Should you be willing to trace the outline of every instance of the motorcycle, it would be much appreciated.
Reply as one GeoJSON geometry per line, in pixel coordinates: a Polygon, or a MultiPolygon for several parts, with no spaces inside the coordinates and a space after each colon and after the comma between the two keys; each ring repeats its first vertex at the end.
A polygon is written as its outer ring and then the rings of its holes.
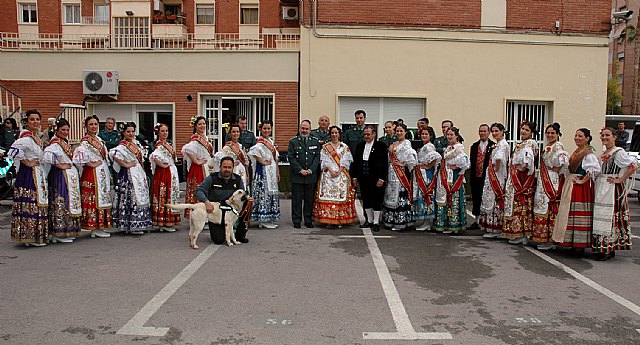
{"type": "Polygon", "coordinates": [[[7,157],[6,149],[0,147],[0,199],[10,199],[13,197],[13,193],[16,175],[15,166],[13,160],[7,157]]]}

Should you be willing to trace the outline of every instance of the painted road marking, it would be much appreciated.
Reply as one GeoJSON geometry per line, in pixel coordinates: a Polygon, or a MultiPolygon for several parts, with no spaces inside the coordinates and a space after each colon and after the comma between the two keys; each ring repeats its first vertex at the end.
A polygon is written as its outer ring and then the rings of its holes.
{"type": "MultiPolygon", "coordinates": [[[[366,238],[366,236],[364,235],[341,235],[343,236],[339,236],[339,238],[366,238]]],[[[393,236],[380,235],[378,236],[373,236],[373,238],[381,238],[386,239],[395,238],[397,237],[393,236]]]]}
{"type": "Polygon", "coordinates": [[[472,212],[467,209],[466,212],[466,214],[473,218],[475,220],[476,218],[473,214],[472,212]]]}
{"type": "Polygon", "coordinates": [[[632,235],[630,236],[633,238],[640,239],[640,236],[632,235]]]}
{"type": "Polygon", "coordinates": [[[377,339],[381,340],[394,339],[405,339],[409,340],[420,339],[452,339],[451,333],[437,332],[432,333],[422,332],[416,332],[412,325],[383,257],[373,236],[370,229],[365,228],[363,231],[368,246],[379,278],[396,327],[397,332],[363,332],[363,339],[377,339]]]}
{"type": "Polygon", "coordinates": [[[175,292],[217,251],[221,246],[211,244],[193,260],[159,292],[148,302],[144,306],[140,311],[123,326],[116,334],[121,335],[156,336],[162,337],[169,331],[169,327],[145,327],[144,325],[175,292]]]}
{"type": "Polygon", "coordinates": [[[640,316],[640,307],[619,295],[611,291],[592,280],[554,259],[532,248],[524,248],[532,253],[560,269],[592,288],[623,306],[639,316],[640,316]]]}

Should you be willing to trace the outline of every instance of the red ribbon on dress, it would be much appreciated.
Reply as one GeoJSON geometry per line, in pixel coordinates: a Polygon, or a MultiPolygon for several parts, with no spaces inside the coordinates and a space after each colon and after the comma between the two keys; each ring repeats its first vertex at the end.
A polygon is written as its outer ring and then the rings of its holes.
{"type": "Polygon", "coordinates": [[[192,141],[196,141],[205,147],[211,156],[213,156],[214,152],[214,148],[204,136],[198,133],[194,133],[196,134],[193,134],[190,140],[192,141]]]}
{"type": "Polygon", "coordinates": [[[278,160],[277,159],[277,152],[273,144],[268,140],[262,137],[260,137],[257,141],[257,143],[260,143],[264,145],[271,151],[274,161],[278,160]]]}
{"type": "Polygon", "coordinates": [[[496,200],[499,202],[499,206],[502,210],[504,207],[504,203],[505,193],[504,189],[500,184],[498,180],[497,175],[495,171],[495,166],[492,162],[487,170],[489,179],[490,185],[496,196],[496,200]]]}
{"type": "Polygon", "coordinates": [[[327,143],[323,145],[323,148],[327,151],[334,161],[338,166],[342,172],[344,172],[349,180],[350,180],[350,175],[347,169],[343,167],[340,166],[341,159],[339,155],[331,143],[327,143]]]}
{"type": "Polygon", "coordinates": [[[542,183],[543,189],[545,193],[549,199],[549,211],[554,213],[558,213],[559,202],[560,204],[561,193],[564,183],[565,179],[564,175],[560,175],[558,187],[558,190],[556,191],[551,181],[547,166],[542,162],[540,170],[540,175],[542,183]]]}
{"type": "Polygon", "coordinates": [[[124,146],[132,152],[136,157],[140,164],[143,164],[143,161],[142,152],[138,146],[138,145],[131,141],[123,140],[119,144],[124,146]]]}
{"type": "Polygon", "coordinates": [[[161,140],[159,140],[156,144],[156,146],[163,146],[171,155],[175,163],[176,160],[176,153],[173,147],[166,142],[161,140]]]}
{"type": "Polygon", "coordinates": [[[464,178],[464,174],[460,174],[455,181],[451,187],[447,181],[446,162],[443,157],[440,171],[441,181],[445,189],[446,193],[447,203],[448,207],[452,207],[453,198],[453,194],[457,192],[461,187],[463,183],[464,178]]]}
{"type": "Polygon", "coordinates": [[[510,172],[514,189],[514,198],[518,197],[518,202],[522,204],[526,203],[528,198],[532,196],[533,192],[532,187],[535,180],[535,173],[527,177],[526,181],[522,182],[519,178],[519,175],[514,165],[510,165],[510,172]]]}
{"type": "Polygon", "coordinates": [[[233,141],[229,141],[224,145],[229,147],[232,151],[238,158],[245,169],[245,171],[247,178],[249,184],[251,180],[249,170],[243,150],[240,149],[239,145],[233,142],[233,141]]]}
{"type": "Polygon", "coordinates": [[[405,173],[404,167],[399,165],[400,163],[394,150],[390,148],[390,158],[392,166],[399,180],[405,189],[408,193],[408,197],[410,201],[413,201],[412,185],[409,179],[405,173]]]}
{"type": "Polygon", "coordinates": [[[42,143],[40,139],[30,131],[25,131],[20,134],[19,138],[27,137],[31,137],[40,148],[43,149],[42,143]]]}
{"type": "Polygon", "coordinates": [[[107,155],[107,151],[106,147],[103,143],[102,140],[95,136],[89,135],[82,137],[82,141],[85,141],[93,147],[99,152],[103,159],[103,160],[106,159],[107,155]]]}
{"type": "Polygon", "coordinates": [[[432,196],[436,186],[436,180],[437,182],[436,174],[434,174],[434,179],[433,177],[428,185],[427,185],[425,180],[422,174],[422,169],[419,164],[415,167],[416,175],[416,181],[419,188],[427,205],[430,205],[432,196]]]}
{"type": "Polygon", "coordinates": [[[73,155],[73,151],[70,145],[64,140],[59,139],[61,138],[55,137],[50,140],[50,145],[57,144],[59,144],[69,159],[72,159],[73,155]]]}

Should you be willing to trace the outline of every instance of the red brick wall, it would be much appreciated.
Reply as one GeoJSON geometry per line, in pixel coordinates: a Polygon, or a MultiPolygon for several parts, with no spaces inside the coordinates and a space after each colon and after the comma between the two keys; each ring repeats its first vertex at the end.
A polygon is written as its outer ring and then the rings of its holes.
{"type": "Polygon", "coordinates": [[[217,0],[216,3],[216,33],[239,33],[239,0],[217,0]]]}
{"type": "Polygon", "coordinates": [[[517,30],[530,30],[547,32],[551,29],[555,29],[555,22],[560,20],[562,32],[573,32],[599,34],[609,35],[610,27],[609,23],[611,20],[611,0],[538,0],[534,1],[516,0],[507,0],[507,28],[517,30]]]}
{"type": "Polygon", "coordinates": [[[0,32],[18,32],[18,5],[15,1],[7,0],[0,0],[0,32]]]}
{"type": "MultiPolygon", "coordinates": [[[[192,134],[192,129],[189,125],[191,116],[198,115],[197,102],[197,92],[226,93],[275,93],[275,125],[277,132],[276,141],[280,148],[286,148],[291,137],[296,134],[298,125],[298,82],[133,82],[121,81],[120,86],[120,94],[117,102],[176,102],[176,115],[175,122],[177,147],[181,147],[192,134]],[[193,101],[189,102],[185,97],[190,94],[194,97],[193,101]]],[[[58,115],[60,103],[82,104],[84,99],[82,84],[80,81],[22,81],[2,80],[0,83],[22,97],[23,109],[37,108],[42,114],[44,119],[58,115]]]]}
{"type": "Polygon", "coordinates": [[[94,4],[93,0],[82,0],[81,9],[81,16],[86,17],[93,17],[93,13],[94,9],[93,8],[94,4]]]}
{"type": "Polygon", "coordinates": [[[62,17],[61,18],[62,5],[60,0],[37,0],[38,21],[39,31],[41,33],[60,33],[61,29],[62,17]]]}
{"type": "MultiPolygon", "coordinates": [[[[318,24],[376,25],[389,26],[410,26],[480,28],[481,18],[481,0],[434,0],[426,1],[422,0],[404,1],[370,0],[347,1],[343,0],[323,0],[318,2],[318,24]]],[[[304,13],[307,21],[311,23],[310,19],[311,12],[306,1],[304,13]]]]}

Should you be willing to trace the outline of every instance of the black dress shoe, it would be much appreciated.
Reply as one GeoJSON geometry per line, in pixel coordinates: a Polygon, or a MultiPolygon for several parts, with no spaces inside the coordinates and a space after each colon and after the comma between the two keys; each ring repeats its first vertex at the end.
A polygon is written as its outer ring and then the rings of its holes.
{"type": "Polygon", "coordinates": [[[380,231],[379,224],[373,224],[372,227],[372,231],[374,232],[378,232],[380,231]]]}
{"type": "Polygon", "coordinates": [[[314,225],[311,223],[305,223],[305,227],[310,228],[314,228],[314,225]]]}
{"type": "Polygon", "coordinates": [[[239,241],[241,243],[249,243],[249,238],[248,240],[245,236],[244,238],[240,238],[236,240],[239,241]]]}
{"type": "Polygon", "coordinates": [[[480,229],[479,224],[478,226],[477,222],[474,222],[474,223],[467,227],[466,230],[473,230],[480,229]]]}
{"type": "Polygon", "coordinates": [[[359,228],[371,228],[373,224],[369,223],[370,222],[366,222],[364,223],[360,225],[359,224],[359,228]]]}
{"type": "Polygon", "coordinates": [[[297,223],[294,223],[294,228],[299,229],[301,228],[301,224],[297,223]]]}

